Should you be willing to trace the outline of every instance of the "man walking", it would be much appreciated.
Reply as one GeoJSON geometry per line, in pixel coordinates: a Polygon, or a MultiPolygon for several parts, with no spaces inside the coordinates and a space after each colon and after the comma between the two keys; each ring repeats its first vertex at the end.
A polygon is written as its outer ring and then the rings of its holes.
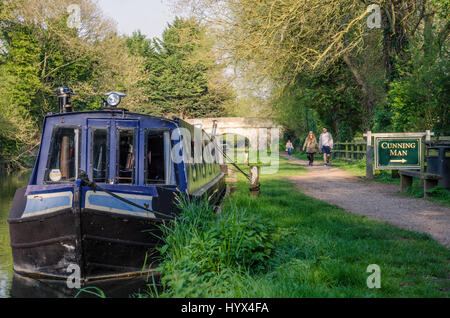
{"type": "Polygon", "coordinates": [[[322,132],[319,138],[319,149],[321,149],[323,153],[324,157],[324,165],[329,167],[330,163],[329,163],[331,151],[333,148],[333,140],[332,136],[328,131],[327,133],[327,128],[324,127],[322,132]]]}

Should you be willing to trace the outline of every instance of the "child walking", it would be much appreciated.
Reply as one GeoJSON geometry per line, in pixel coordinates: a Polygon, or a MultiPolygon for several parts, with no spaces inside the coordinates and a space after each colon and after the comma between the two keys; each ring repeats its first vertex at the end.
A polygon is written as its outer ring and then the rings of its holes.
{"type": "Polygon", "coordinates": [[[292,145],[291,140],[288,140],[286,146],[286,151],[287,151],[289,156],[291,155],[292,151],[294,148],[293,143],[292,145]]]}

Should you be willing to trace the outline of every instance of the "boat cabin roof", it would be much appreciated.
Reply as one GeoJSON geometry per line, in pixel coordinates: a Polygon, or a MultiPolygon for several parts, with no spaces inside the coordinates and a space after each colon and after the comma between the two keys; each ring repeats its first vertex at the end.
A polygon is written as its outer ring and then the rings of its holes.
{"type": "Polygon", "coordinates": [[[155,120],[163,122],[171,123],[178,127],[180,119],[171,119],[145,114],[129,112],[128,110],[124,109],[116,108],[118,109],[110,109],[96,110],[75,112],[61,113],[50,113],[45,116],[44,121],[44,130],[45,126],[45,123],[49,120],[53,122],[51,119],[62,118],[68,119],[68,122],[81,120],[86,119],[100,118],[105,119],[133,119],[135,120],[140,119],[155,120]]]}

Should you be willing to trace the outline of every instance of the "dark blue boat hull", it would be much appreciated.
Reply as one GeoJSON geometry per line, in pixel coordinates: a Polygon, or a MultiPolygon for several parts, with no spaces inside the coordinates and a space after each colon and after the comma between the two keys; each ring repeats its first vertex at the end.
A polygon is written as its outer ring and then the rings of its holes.
{"type": "MultiPolygon", "coordinates": [[[[14,271],[19,274],[39,278],[66,279],[73,272],[68,270],[69,266],[74,264],[79,266],[82,281],[134,276],[151,273],[155,274],[160,261],[160,254],[157,248],[163,246],[161,225],[170,219],[151,218],[113,213],[86,208],[82,208],[79,213],[74,209],[66,209],[23,219],[20,210],[24,210],[26,197],[24,188],[17,190],[9,220],[11,243],[14,265],[14,271]]],[[[153,199],[153,207],[157,207],[161,211],[170,211],[175,214],[179,212],[175,203],[175,192],[162,189],[158,189],[158,198],[153,199]]],[[[222,178],[207,188],[203,195],[208,195],[212,204],[218,204],[225,194],[225,186],[224,179],[222,178]]]]}
{"type": "Polygon", "coordinates": [[[138,275],[156,267],[159,255],[156,249],[163,243],[156,237],[161,237],[161,232],[159,228],[161,221],[157,219],[143,219],[138,217],[128,216],[108,215],[104,212],[100,211],[85,210],[80,213],[74,213],[70,210],[65,210],[25,221],[9,220],[10,225],[11,241],[15,272],[24,275],[61,279],[67,278],[73,271],[68,271],[69,265],[76,264],[80,269],[81,279],[98,279],[110,277],[138,275]]]}

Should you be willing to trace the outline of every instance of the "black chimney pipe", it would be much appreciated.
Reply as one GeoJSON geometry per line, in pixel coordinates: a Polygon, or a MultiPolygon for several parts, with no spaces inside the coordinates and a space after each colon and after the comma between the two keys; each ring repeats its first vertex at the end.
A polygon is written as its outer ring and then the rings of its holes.
{"type": "Polygon", "coordinates": [[[71,102],[71,95],[75,95],[71,90],[69,87],[65,86],[63,87],[59,87],[56,89],[56,93],[58,98],[59,108],[59,112],[62,113],[68,113],[73,111],[73,108],[71,102]]]}

